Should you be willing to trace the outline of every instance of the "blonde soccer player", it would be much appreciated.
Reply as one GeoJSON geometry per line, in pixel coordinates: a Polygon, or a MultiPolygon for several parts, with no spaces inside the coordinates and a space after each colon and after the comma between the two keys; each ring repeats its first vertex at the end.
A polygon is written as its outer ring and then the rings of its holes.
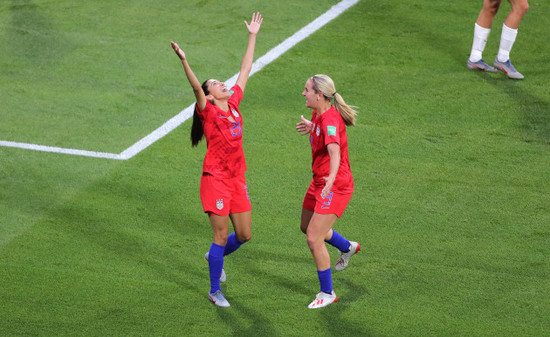
{"type": "Polygon", "coordinates": [[[325,242],[337,248],[341,254],[335,265],[337,271],[344,270],[348,265],[352,256],[361,250],[359,242],[348,240],[332,228],[337,219],[341,217],[351,198],[354,188],[353,178],[349,162],[346,126],[354,126],[356,111],[345,103],[342,97],[336,90],[333,80],[326,75],[319,74],[307,79],[302,95],[306,98],[306,107],[313,109],[311,120],[301,117],[301,121],[296,126],[297,131],[303,135],[309,134],[310,143],[312,151],[312,164],[313,178],[304,198],[301,219],[301,231],[306,234],[308,246],[313,256],[317,269],[317,273],[320,285],[320,291],[307,308],[313,309],[320,308],[337,302],[337,297],[333,289],[330,257],[325,242]]]}

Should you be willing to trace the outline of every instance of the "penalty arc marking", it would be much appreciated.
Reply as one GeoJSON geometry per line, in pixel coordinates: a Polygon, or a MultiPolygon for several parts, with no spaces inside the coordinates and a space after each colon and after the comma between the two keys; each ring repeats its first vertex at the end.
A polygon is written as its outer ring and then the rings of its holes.
{"type": "MultiPolygon", "coordinates": [[[[192,104],[167,121],[158,128],[119,154],[73,149],[7,141],[0,140],[0,146],[18,148],[39,151],[100,158],[119,160],[128,160],[168,134],[192,116],[194,103],[192,104]]],[[[249,76],[251,76],[276,59],[300,42],[337,17],[355,4],[360,0],[342,0],[320,16],[259,58],[254,62],[249,76]]],[[[234,85],[239,74],[239,72],[226,81],[227,86],[230,87],[234,85]]]]}

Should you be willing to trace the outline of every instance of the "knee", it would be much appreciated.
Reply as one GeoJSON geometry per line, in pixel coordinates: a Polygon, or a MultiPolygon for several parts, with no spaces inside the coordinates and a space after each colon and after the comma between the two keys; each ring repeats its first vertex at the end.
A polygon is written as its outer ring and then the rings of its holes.
{"type": "Polygon", "coordinates": [[[489,0],[484,3],[483,9],[485,12],[493,17],[496,15],[499,9],[501,1],[497,0],[489,0]]]}
{"type": "Polygon", "coordinates": [[[251,236],[251,232],[246,232],[248,233],[240,233],[236,234],[236,237],[240,242],[245,243],[251,240],[252,234],[251,236]]]}
{"type": "Polygon", "coordinates": [[[529,9],[529,5],[527,1],[520,1],[514,5],[512,9],[514,11],[521,17],[522,17],[526,14],[529,9]]]}
{"type": "Polygon", "coordinates": [[[319,238],[318,237],[314,237],[306,233],[307,237],[307,244],[311,251],[314,251],[319,245],[324,243],[324,241],[319,240],[319,238]]]}
{"type": "Polygon", "coordinates": [[[227,244],[228,238],[228,234],[229,233],[220,231],[221,232],[215,232],[214,235],[214,243],[224,246],[227,244]]]}

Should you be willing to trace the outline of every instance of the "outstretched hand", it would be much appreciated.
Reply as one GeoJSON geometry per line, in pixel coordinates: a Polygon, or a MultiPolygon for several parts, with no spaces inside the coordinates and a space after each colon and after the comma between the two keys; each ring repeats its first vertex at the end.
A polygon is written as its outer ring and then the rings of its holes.
{"type": "Polygon", "coordinates": [[[296,129],[301,135],[305,135],[309,133],[310,131],[312,122],[304,118],[302,114],[301,119],[302,121],[297,123],[296,125],[296,129]]]}
{"type": "Polygon", "coordinates": [[[253,13],[250,25],[246,20],[244,22],[246,26],[246,27],[250,34],[256,34],[259,32],[261,24],[263,20],[263,18],[259,12],[255,13],[253,13]]]}
{"type": "Polygon", "coordinates": [[[180,60],[184,60],[185,58],[186,57],[184,52],[180,48],[176,42],[171,41],[171,45],[173,49],[180,59],[180,60]]]}

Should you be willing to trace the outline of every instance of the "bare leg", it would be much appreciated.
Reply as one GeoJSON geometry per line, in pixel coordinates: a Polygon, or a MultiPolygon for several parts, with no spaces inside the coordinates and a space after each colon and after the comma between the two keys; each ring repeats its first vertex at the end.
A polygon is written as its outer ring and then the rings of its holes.
{"type": "MultiPolygon", "coordinates": [[[[301,231],[305,234],[307,234],[307,230],[312,217],[314,213],[314,212],[311,211],[304,208],[302,209],[301,224],[301,231]]],[[[333,233],[332,227],[327,233],[325,237],[325,241],[331,240],[333,233]]]]}
{"type": "Polygon", "coordinates": [[[227,242],[229,227],[229,216],[221,216],[211,213],[210,212],[209,217],[213,231],[213,242],[217,245],[221,246],[225,246],[227,242]]]}
{"type": "Polygon", "coordinates": [[[518,29],[520,23],[523,17],[529,9],[529,5],[527,0],[509,0],[510,4],[511,4],[512,8],[508,16],[504,22],[506,26],[512,29],[518,29]]]}
{"type": "Polygon", "coordinates": [[[480,13],[476,22],[478,25],[484,28],[491,28],[494,18],[499,9],[502,0],[484,0],[482,9],[480,13]]]}
{"type": "Polygon", "coordinates": [[[317,267],[317,270],[322,271],[330,268],[330,258],[325,244],[325,240],[328,235],[332,233],[332,227],[338,217],[334,214],[330,214],[324,215],[316,213],[313,213],[306,232],[308,245],[313,256],[317,267]]]}
{"type": "Polygon", "coordinates": [[[233,224],[235,232],[236,238],[241,242],[246,242],[250,240],[252,235],[251,232],[251,211],[240,213],[234,213],[229,215],[233,224]]]}

